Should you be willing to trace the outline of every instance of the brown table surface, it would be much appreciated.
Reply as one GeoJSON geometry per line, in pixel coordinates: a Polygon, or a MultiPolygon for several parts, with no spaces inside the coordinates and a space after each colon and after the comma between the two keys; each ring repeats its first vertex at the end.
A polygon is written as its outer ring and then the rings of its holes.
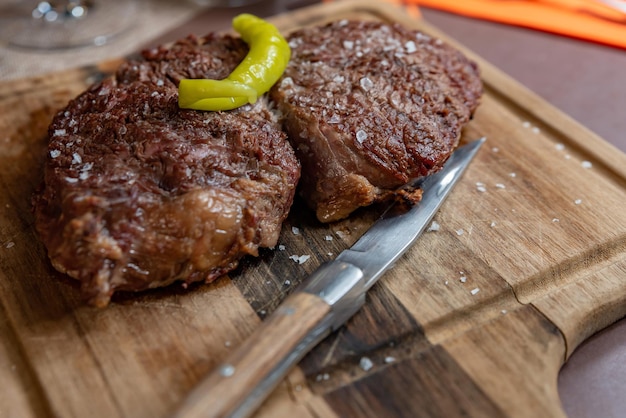
{"type": "MultiPolygon", "coordinates": [[[[471,19],[422,8],[423,15],[426,20],[477,53],[616,147],[626,153],[626,51],[540,32],[471,19]]],[[[570,418],[585,417],[625,417],[626,407],[626,318],[594,336],[580,346],[562,370],[559,379],[559,387],[564,409],[570,418]]],[[[263,16],[268,16],[280,10],[291,9],[317,2],[312,0],[272,0],[274,5],[259,4],[245,8],[201,10],[187,23],[167,32],[145,46],[170,41],[194,33],[201,35],[213,30],[229,29],[231,17],[244,10],[263,16]]],[[[155,8],[164,4],[174,8],[168,3],[152,2],[151,7],[155,8]]]]}

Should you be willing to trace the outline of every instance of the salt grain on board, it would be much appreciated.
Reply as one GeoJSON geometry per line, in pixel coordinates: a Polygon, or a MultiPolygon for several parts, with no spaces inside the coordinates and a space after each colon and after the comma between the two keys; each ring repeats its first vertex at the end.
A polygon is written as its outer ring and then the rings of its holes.
{"type": "Polygon", "coordinates": [[[479,288],[475,288],[473,289],[472,289],[470,293],[473,295],[477,295],[475,294],[479,293],[480,289],[479,288]]]}
{"type": "Polygon", "coordinates": [[[360,360],[359,364],[362,370],[366,371],[370,370],[373,366],[373,362],[367,357],[362,357],[360,360]]]}
{"type": "Polygon", "coordinates": [[[299,256],[294,254],[289,257],[290,259],[299,264],[302,264],[310,259],[311,256],[309,255],[303,255],[299,256]]]}
{"type": "Polygon", "coordinates": [[[582,203],[582,199],[577,199],[573,202],[577,205],[580,205],[582,203]]]}
{"type": "Polygon", "coordinates": [[[433,220],[427,231],[431,232],[435,232],[440,230],[440,225],[438,222],[434,221],[433,220]]]}
{"type": "Polygon", "coordinates": [[[300,229],[298,227],[292,226],[291,230],[294,235],[299,235],[300,233],[300,229]]]}
{"type": "Polygon", "coordinates": [[[582,161],[581,165],[582,165],[583,168],[588,169],[592,168],[592,163],[589,161],[582,161]]]}

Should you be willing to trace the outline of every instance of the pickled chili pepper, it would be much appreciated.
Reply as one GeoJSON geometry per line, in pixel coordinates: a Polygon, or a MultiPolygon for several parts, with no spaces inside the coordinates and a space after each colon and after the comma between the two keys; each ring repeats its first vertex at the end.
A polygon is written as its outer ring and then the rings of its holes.
{"type": "Polygon", "coordinates": [[[253,103],[262,95],[267,92],[283,73],[291,56],[291,51],[287,42],[275,26],[253,15],[244,13],[237,16],[233,19],[233,27],[249,47],[249,52],[243,60],[226,79],[221,80],[201,79],[184,79],[179,82],[179,107],[198,110],[218,111],[235,109],[248,103],[253,103]]]}

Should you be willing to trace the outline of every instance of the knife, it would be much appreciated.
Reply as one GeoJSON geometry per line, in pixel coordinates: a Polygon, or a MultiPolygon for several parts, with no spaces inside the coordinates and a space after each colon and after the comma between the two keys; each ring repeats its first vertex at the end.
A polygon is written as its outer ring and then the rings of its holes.
{"type": "Polygon", "coordinates": [[[413,244],[426,228],[475,155],[486,138],[481,138],[455,150],[440,171],[423,179],[419,185],[423,192],[421,201],[410,209],[398,213],[393,204],[352,247],[341,252],[336,259],[321,266],[263,322],[253,334],[219,366],[195,387],[179,406],[174,418],[219,417],[246,417],[253,413],[284,377],[304,356],[323,339],[342,325],[364,305],[366,293],[377,281],[413,244]]]}

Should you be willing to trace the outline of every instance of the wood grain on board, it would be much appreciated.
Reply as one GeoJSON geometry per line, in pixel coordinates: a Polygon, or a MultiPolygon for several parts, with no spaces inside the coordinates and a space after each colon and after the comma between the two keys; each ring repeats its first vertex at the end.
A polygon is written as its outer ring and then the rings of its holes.
{"type": "MultiPolygon", "coordinates": [[[[467,50],[479,62],[485,84],[485,95],[474,119],[463,133],[464,142],[486,135],[487,143],[435,219],[440,229],[428,232],[369,293],[365,307],[344,326],[314,349],[276,390],[256,414],[261,417],[320,416],[563,416],[556,388],[558,369],[579,343],[593,333],[626,315],[626,156],[467,50]]],[[[121,417],[167,417],[195,384],[263,321],[319,264],[333,258],[368,229],[381,208],[362,209],[345,221],[321,226],[299,200],[282,230],[280,241],[285,249],[263,250],[258,258],[246,258],[236,271],[212,284],[169,288],[115,297],[107,309],[84,307],[74,282],[52,269],[34,231],[29,199],[41,181],[47,126],[54,113],[93,82],[114,71],[116,62],[29,79],[0,83],[0,359],[0,411],[4,416],[121,417]],[[310,260],[298,265],[290,255],[310,255],[310,260]]],[[[273,19],[284,31],[341,18],[367,18],[399,23],[445,37],[436,30],[390,6],[371,1],[330,3],[292,12],[273,19]]]]}

